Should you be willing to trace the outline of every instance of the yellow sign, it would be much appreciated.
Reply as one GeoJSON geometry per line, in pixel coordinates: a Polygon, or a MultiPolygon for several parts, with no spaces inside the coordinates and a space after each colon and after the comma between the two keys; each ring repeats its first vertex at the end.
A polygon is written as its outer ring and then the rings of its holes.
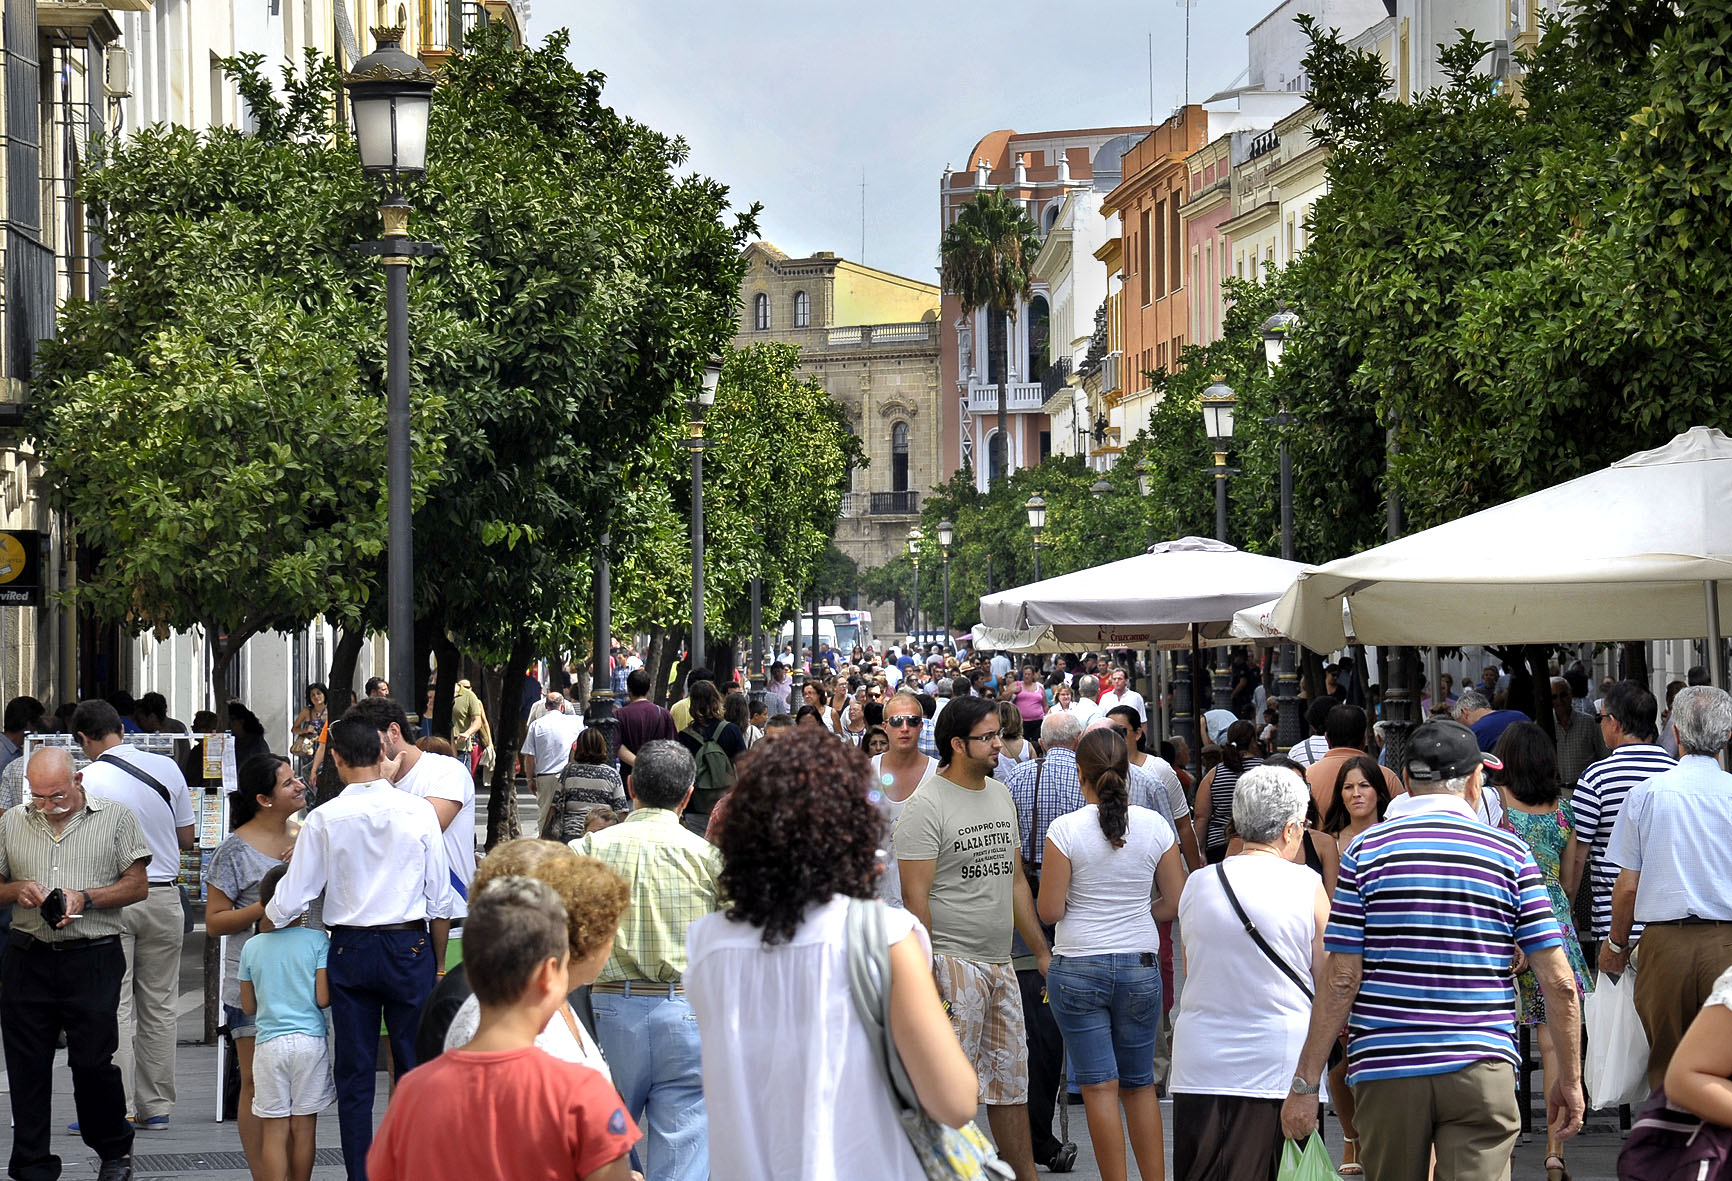
{"type": "Polygon", "coordinates": [[[12,582],[24,574],[27,563],[27,551],[24,544],[12,533],[0,532],[0,584],[12,582]]]}

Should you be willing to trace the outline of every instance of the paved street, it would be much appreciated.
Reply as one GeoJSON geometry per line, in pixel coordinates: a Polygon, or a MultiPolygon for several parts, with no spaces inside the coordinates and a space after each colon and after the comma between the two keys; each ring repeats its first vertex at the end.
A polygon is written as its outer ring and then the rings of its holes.
{"type": "MultiPolygon", "coordinates": [[[[164,1181],[181,1178],[203,1181],[241,1181],[249,1176],[233,1123],[217,1123],[217,1049],[197,1042],[202,1036],[202,968],[203,930],[188,937],[182,959],[179,1048],[177,1063],[179,1094],[171,1130],[139,1134],[135,1149],[136,1174],[141,1181],[164,1181]]],[[[1611,1181],[1616,1175],[1616,1155],[1620,1141],[1614,1113],[1591,1113],[1587,1131],[1568,1146],[1572,1175],[1582,1181],[1611,1181]]],[[[55,1093],[56,1150],[63,1157],[67,1181],[96,1176],[95,1158],[75,1135],[64,1128],[74,1118],[70,1076],[60,1054],[55,1093]]],[[[322,1115],[315,1181],[343,1181],[335,1109],[322,1115]]],[[[1070,1176],[1086,1181],[1100,1177],[1080,1102],[1070,1108],[1071,1134],[1080,1150],[1076,1169],[1070,1176]]],[[[1523,1137],[1516,1150],[1512,1181],[1526,1181],[1543,1176],[1543,1135],[1523,1137]]],[[[533,794],[519,793],[518,807],[525,832],[533,831],[535,806],[533,794]]],[[[1328,1120],[1325,1136],[1335,1159],[1340,1159],[1339,1126],[1328,1120]]],[[[384,1113],[386,1076],[380,1074],[376,1110],[384,1113]]],[[[485,801],[477,805],[477,831],[485,832],[485,801]]],[[[1171,1137],[1171,1104],[1164,1103],[1169,1145],[1171,1137]]],[[[981,1128],[987,1127],[984,1109],[978,1118],[981,1128]]],[[[1543,1114],[1536,1114],[1536,1124],[1543,1123],[1543,1114]]]]}

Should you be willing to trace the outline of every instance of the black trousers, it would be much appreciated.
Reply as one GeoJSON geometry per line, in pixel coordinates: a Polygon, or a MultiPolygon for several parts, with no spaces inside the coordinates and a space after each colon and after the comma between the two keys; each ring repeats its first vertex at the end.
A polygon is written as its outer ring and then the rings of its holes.
{"type": "Polygon", "coordinates": [[[1028,1112],[1032,1136],[1033,1157],[1038,1162],[1047,1161],[1061,1144],[1053,1132],[1055,1102],[1059,1099],[1063,1085],[1061,1074],[1063,1051],[1062,1037],[1051,1013],[1051,1006],[1043,1000],[1045,982],[1038,970],[1031,968],[1017,972],[1027,1037],[1029,1072],[1028,1112]]]}
{"type": "Polygon", "coordinates": [[[134,1132],[126,1117],[126,1095],[120,1070],[112,1060],[118,1046],[117,1010],[126,961],[119,940],[103,945],[58,951],[10,946],[0,968],[0,1033],[9,1080],[14,1133],[8,1173],[18,1181],[58,1181],[62,1161],[50,1151],[53,1116],[51,1109],[52,1069],[59,1033],[65,1032],[82,1141],[105,1161],[126,1156],[132,1151],[134,1132]]]}

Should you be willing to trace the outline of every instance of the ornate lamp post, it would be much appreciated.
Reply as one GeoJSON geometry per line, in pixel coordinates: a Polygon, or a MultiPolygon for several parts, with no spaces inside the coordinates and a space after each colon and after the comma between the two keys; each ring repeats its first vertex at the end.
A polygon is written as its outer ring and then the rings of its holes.
{"type": "MultiPolygon", "coordinates": [[[[1280,664],[1277,673],[1277,702],[1278,706],[1277,747],[1288,750],[1303,739],[1303,714],[1298,693],[1297,652],[1294,644],[1285,642],[1281,647],[1280,664]]],[[[1292,416],[1283,409],[1266,421],[1279,431],[1281,556],[1288,561],[1294,560],[1293,522],[1293,489],[1290,451],[1287,430],[1292,416]]],[[[1262,333],[1270,376],[1275,375],[1281,363],[1288,332],[1298,324],[1299,318],[1280,303],[1276,312],[1262,324],[1262,333]]]]}
{"type": "Polygon", "coordinates": [[[376,48],[342,78],[351,102],[357,146],[363,171],[380,182],[382,240],[360,244],[359,249],[380,256],[386,271],[387,341],[387,494],[388,501],[387,602],[390,682],[412,716],[418,715],[421,684],[415,669],[413,566],[411,416],[409,382],[408,275],[409,259],[439,252],[438,246],[409,240],[405,184],[424,175],[434,76],[400,48],[403,27],[375,28],[376,48]]]}
{"type": "Polygon", "coordinates": [[[706,445],[704,430],[707,413],[714,402],[722,368],[720,359],[712,358],[706,365],[701,381],[690,404],[691,416],[689,447],[692,455],[692,506],[691,539],[693,569],[692,634],[691,661],[694,668],[703,665],[706,659],[706,644],[704,586],[704,564],[703,453],[706,445]]]}
{"type": "MultiPolygon", "coordinates": [[[[1214,472],[1216,499],[1216,540],[1227,542],[1228,491],[1227,484],[1231,471],[1227,465],[1228,451],[1234,434],[1236,394],[1218,374],[1200,397],[1206,432],[1214,451],[1214,472]]],[[[1230,695],[1229,661],[1223,650],[1215,660],[1213,704],[1215,708],[1222,708],[1230,695]]]]}
{"type": "Polygon", "coordinates": [[[918,650],[923,650],[922,633],[920,615],[919,579],[920,548],[923,538],[922,532],[917,525],[910,528],[907,537],[907,543],[913,567],[913,589],[912,630],[915,640],[914,647],[918,650]]]}
{"type": "Polygon", "coordinates": [[[950,597],[950,552],[954,539],[954,528],[952,522],[947,518],[940,521],[937,527],[943,567],[943,627],[945,634],[947,648],[950,641],[952,623],[950,597]]]}
{"type": "Polygon", "coordinates": [[[1025,503],[1032,540],[1034,575],[1035,582],[1041,581],[1040,558],[1040,539],[1046,523],[1047,504],[1037,492],[1025,503]]]}

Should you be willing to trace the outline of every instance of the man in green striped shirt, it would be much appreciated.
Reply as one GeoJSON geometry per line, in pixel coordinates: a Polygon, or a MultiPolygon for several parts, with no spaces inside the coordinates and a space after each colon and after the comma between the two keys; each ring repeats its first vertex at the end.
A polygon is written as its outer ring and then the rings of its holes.
{"type": "Polygon", "coordinates": [[[16,906],[7,954],[0,966],[0,1034],[8,1076],[14,1129],[9,1175],[29,1181],[59,1177],[61,1160],[50,1152],[52,1068],[58,1036],[65,1032],[83,1141],[103,1159],[98,1181],[127,1181],[131,1176],[132,1127],[126,1119],[126,1093],[113,1057],[118,1045],[119,992],[125,969],[121,908],[146,897],[150,852],[136,818],[123,804],[86,795],[68,752],[50,747],[33,754],[27,769],[29,800],[0,815],[0,905],[16,906]],[[58,891],[65,916],[48,924],[41,908],[58,891]]]}

